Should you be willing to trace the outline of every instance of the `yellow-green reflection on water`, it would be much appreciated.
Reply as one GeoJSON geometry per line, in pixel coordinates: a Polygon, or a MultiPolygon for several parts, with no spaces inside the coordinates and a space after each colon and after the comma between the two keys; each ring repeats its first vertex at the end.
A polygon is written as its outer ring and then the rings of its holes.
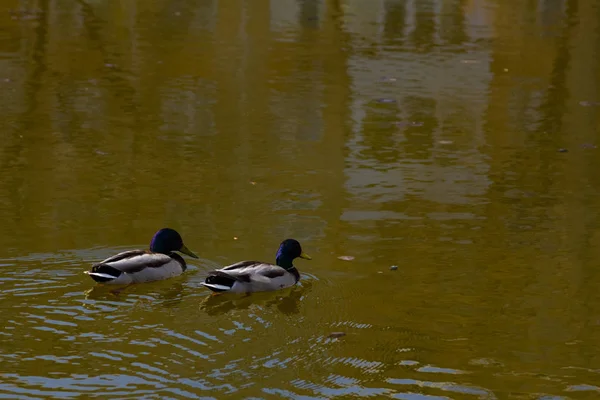
{"type": "Polygon", "coordinates": [[[115,0],[7,1],[0,6],[0,217],[3,229],[0,238],[0,398],[257,398],[536,399],[591,399],[600,397],[600,282],[599,145],[600,113],[600,6],[593,0],[492,1],[438,0],[119,1],[115,0]],[[189,247],[201,256],[181,278],[131,287],[118,295],[98,286],[82,273],[93,262],[125,249],[146,246],[154,232],[163,225],[178,229],[189,247]],[[313,260],[296,262],[303,276],[299,286],[276,293],[211,297],[198,285],[207,270],[243,259],[273,260],[278,243],[287,236],[299,239],[313,260]]]}

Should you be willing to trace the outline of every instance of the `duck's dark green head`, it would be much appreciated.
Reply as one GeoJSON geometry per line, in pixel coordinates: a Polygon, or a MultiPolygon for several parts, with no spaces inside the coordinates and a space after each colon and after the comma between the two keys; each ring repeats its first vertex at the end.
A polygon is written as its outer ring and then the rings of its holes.
{"type": "Polygon", "coordinates": [[[281,243],[276,255],[276,264],[284,268],[288,269],[293,267],[293,260],[298,257],[309,260],[312,258],[303,252],[300,244],[297,240],[293,239],[286,239],[281,243]]]}
{"type": "Polygon", "coordinates": [[[168,254],[174,251],[178,251],[191,257],[198,258],[198,256],[196,255],[185,246],[179,232],[169,228],[164,228],[156,232],[150,244],[150,251],[158,253],[168,254]]]}

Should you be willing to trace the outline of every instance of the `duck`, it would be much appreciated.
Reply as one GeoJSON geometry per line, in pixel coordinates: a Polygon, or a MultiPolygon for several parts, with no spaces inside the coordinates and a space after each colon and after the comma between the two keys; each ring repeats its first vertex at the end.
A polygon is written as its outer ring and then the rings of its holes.
{"type": "Polygon", "coordinates": [[[180,234],[172,228],[163,228],[156,232],[151,241],[149,250],[131,250],[122,252],[92,265],[91,271],[85,271],[94,281],[104,284],[118,284],[126,285],[134,283],[141,283],[167,279],[182,274],[187,269],[187,265],[183,257],[174,252],[177,251],[196,259],[200,258],[186,247],[180,234]]]}
{"type": "Polygon", "coordinates": [[[293,263],[293,259],[300,258],[311,260],[310,256],[304,253],[299,242],[293,238],[282,241],[276,254],[276,264],[267,263],[259,261],[242,261],[220,269],[212,270],[201,284],[215,293],[229,292],[234,293],[246,293],[278,290],[293,286],[299,281],[300,275],[293,263]]]}

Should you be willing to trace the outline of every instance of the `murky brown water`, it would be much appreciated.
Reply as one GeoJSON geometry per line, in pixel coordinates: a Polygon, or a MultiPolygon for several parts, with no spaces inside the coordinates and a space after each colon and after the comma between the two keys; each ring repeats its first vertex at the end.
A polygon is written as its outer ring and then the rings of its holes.
{"type": "Polygon", "coordinates": [[[412,400],[447,399],[600,399],[600,148],[600,5],[596,0],[486,1],[305,0],[249,1],[152,0],[6,1],[0,7],[0,312],[0,398],[202,398],[269,399],[390,398],[412,400]],[[185,275],[168,281],[134,286],[117,296],[97,287],[82,273],[91,263],[127,248],[146,247],[153,233],[163,225],[179,229],[189,247],[201,256],[185,275]],[[278,243],[287,236],[299,239],[313,260],[296,262],[304,277],[295,289],[246,297],[212,296],[199,285],[208,269],[245,259],[273,260],[278,243]]]}

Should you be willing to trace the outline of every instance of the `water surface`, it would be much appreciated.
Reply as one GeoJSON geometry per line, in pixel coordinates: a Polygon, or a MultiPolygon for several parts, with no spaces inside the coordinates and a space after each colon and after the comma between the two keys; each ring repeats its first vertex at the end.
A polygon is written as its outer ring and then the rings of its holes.
{"type": "Polygon", "coordinates": [[[600,164],[598,134],[600,127],[600,8],[595,1],[392,0],[164,1],[10,1],[0,6],[0,308],[0,398],[322,399],[385,398],[412,400],[463,399],[591,399],[600,398],[600,310],[598,261],[600,257],[600,164]],[[130,287],[119,293],[95,285],[83,272],[94,262],[129,248],[145,248],[154,232],[165,225],[179,230],[189,248],[201,256],[182,277],[130,287]],[[244,259],[273,260],[279,242],[289,236],[299,240],[313,261],[297,260],[303,278],[298,286],[275,293],[212,297],[199,285],[208,270],[244,259]]]}

